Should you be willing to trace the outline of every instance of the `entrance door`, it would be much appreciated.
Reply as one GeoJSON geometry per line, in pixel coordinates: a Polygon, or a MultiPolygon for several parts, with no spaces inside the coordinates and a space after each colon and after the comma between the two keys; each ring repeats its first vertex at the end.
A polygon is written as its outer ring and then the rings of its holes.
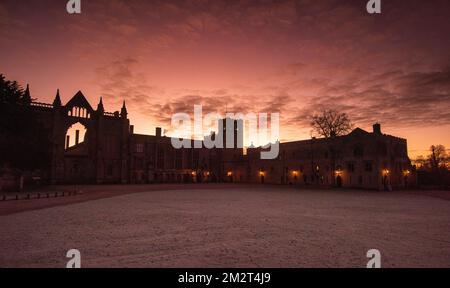
{"type": "Polygon", "coordinates": [[[341,186],[342,188],[342,177],[341,176],[337,176],[336,179],[336,186],[340,188],[341,186]]]}

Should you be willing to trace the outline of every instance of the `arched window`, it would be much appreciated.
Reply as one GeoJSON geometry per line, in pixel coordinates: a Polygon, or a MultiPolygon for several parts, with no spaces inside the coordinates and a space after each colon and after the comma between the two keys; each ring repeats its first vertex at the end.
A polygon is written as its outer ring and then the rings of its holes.
{"type": "Polygon", "coordinates": [[[85,138],[87,130],[85,126],[78,122],[74,124],[67,130],[65,141],[65,146],[66,150],[73,147],[81,144],[85,142],[85,138]]]}

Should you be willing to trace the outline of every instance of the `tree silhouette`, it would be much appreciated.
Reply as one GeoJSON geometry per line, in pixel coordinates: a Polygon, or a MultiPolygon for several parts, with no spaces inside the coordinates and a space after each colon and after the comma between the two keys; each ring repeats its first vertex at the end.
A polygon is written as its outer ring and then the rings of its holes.
{"type": "Polygon", "coordinates": [[[447,168],[446,166],[447,155],[445,147],[442,145],[432,145],[430,148],[430,154],[428,157],[430,165],[430,166],[433,170],[437,170],[440,168],[447,168]]]}
{"type": "Polygon", "coordinates": [[[32,100],[29,94],[28,89],[24,91],[16,81],[10,81],[5,79],[4,75],[0,74],[0,167],[6,164],[12,167],[23,170],[44,169],[49,167],[49,154],[50,142],[48,138],[48,134],[38,120],[36,114],[30,105],[32,100]]]}
{"type": "Polygon", "coordinates": [[[324,110],[321,114],[313,115],[311,125],[313,129],[317,134],[326,138],[341,136],[346,134],[352,130],[353,126],[347,114],[345,113],[340,113],[335,110],[324,110]]]}
{"type": "Polygon", "coordinates": [[[449,153],[447,153],[446,148],[442,145],[432,145],[430,148],[429,153],[426,157],[420,156],[414,161],[418,167],[419,172],[418,177],[419,184],[424,185],[438,185],[444,188],[450,186],[450,170],[449,153]]]}

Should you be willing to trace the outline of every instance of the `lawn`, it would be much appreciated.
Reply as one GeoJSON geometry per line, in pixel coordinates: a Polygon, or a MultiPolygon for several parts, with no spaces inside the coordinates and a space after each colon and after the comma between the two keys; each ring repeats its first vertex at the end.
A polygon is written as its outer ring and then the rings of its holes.
{"type": "Polygon", "coordinates": [[[227,186],[216,189],[198,189],[143,192],[81,202],[0,216],[0,267],[65,267],[67,260],[65,256],[67,251],[74,248],[81,251],[82,267],[365,267],[368,260],[365,253],[370,249],[378,249],[381,253],[382,267],[450,267],[450,201],[421,195],[351,190],[302,190],[279,186],[227,186]]]}

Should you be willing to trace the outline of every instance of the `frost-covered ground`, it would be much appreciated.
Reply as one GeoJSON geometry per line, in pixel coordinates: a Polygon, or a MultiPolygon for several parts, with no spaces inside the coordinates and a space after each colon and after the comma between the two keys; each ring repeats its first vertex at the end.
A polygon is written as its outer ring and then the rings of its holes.
{"type": "Polygon", "coordinates": [[[418,195],[399,193],[385,193],[349,190],[298,190],[287,187],[248,187],[242,186],[217,189],[195,189],[180,191],[153,191],[126,195],[0,216],[0,267],[65,267],[67,250],[74,248],[81,250],[82,267],[365,267],[367,261],[366,252],[374,247],[382,252],[382,267],[450,267],[450,201],[418,195]]]}

